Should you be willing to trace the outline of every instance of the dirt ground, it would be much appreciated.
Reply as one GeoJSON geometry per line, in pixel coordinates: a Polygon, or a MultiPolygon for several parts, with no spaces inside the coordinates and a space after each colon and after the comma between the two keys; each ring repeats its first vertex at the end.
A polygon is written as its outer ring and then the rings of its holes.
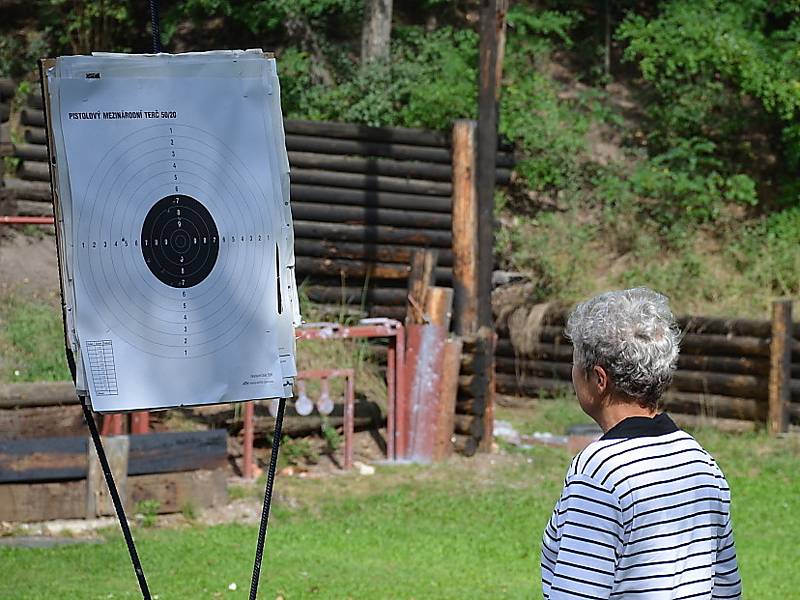
{"type": "Polygon", "coordinates": [[[41,227],[24,232],[11,227],[0,225],[0,297],[12,293],[23,297],[58,302],[60,294],[58,268],[55,237],[47,228],[41,227]]]}

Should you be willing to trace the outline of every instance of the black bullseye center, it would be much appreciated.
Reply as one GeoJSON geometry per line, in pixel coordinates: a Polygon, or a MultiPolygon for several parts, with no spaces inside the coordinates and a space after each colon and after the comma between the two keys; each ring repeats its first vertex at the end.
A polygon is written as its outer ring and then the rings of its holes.
{"type": "Polygon", "coordinates": [[[171,287],[180,288],[192,287],[206,279],[213,269],[219,253],[219,240],[217,227],[212,216],[202,203],[190,196],[179,194],[163,197],[151,207],[144,220],[141,236],[141,249],[145,262],[152,273],[163,283],[171,287]]]}

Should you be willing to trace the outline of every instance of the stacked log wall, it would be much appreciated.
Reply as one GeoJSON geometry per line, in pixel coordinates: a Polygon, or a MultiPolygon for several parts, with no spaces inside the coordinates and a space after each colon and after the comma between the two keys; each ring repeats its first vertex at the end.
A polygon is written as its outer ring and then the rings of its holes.
{"type": "MultiPolygon", "coordinates": [[[[663,407],[674,413],[703,416],[713,419],[735,419],[765,424],[768,412],[771,322],[767,320],[726,319],[697,316],[684,316],[677,319],[683,334],[677,368],[671,385],[663,399],[663,407]]],[[[495,359],[497,392],[503,394],[530,397],[551,396],[563,393],[571,394],[572,345],[564,335],[565,312],[547,315],[537,330],[535,340],[526,340],[527,353],[514,346],[507,325],[499,324],[495,359]]],[[[800,426],[800,323],[794,322],[792,331],[791,351],[789,423],[800,426]]],[[[461,388],[468,397],[473,369],[469,356],[466,352],[462,359],[461,388]]],[[[457,406],[457,413],[465,415],[480,415],[481,407],[466,399],[457,406]]]]}

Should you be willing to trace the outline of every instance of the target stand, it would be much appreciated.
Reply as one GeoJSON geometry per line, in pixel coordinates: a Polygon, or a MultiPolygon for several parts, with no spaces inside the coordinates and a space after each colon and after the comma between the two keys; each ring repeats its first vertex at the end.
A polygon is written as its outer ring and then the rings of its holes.
{"type": "Polygon", "coordinates": [[[286,398],[291,396],[295,376],[294,327],[301,323],[294,274],[293,236],[287,162],[274,57],[258,51],[222,51],[181,55],[94,55],[42,60],[40,66],[47,133],[68,362],[144,599],[151,596],[92,412],[114,413],[273,398],[278,400],[274,439],[249,597],[256,598],[286,398]]]}

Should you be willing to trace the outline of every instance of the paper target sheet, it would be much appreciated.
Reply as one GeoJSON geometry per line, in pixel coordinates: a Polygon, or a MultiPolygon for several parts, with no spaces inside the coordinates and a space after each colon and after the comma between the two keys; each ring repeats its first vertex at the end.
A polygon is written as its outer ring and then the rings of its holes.
{"type": "Polygon", "coordinates": [[[59,58],[46,72],[59,208],[59,231],[68,338],[78,359],[76,387],[89,393],[95,411],[140,410],[290,396],[295,367],[293,327],[299,323],[294,267],[293,236],[289,196],[289,167],[284,138],[275,60],[258,51],[226,51],[177,55],[130,55],[108,54],[59,58]]]}

